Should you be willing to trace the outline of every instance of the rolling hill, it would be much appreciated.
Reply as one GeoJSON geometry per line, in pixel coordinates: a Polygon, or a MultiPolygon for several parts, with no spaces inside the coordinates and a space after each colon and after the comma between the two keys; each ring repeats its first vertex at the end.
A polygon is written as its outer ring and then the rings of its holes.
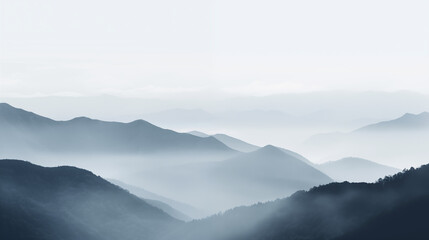
{"type": "Polygon", "coordinates": [[[359,129],[355,130],[355,132],[371,131],[399,131],[403,130],[407,131],[414,130],[429,130],[429,112],[423,112],[419,114],[413,114],[407,113],[400,117],[396,119],[377,123],[366,126],[359,129]]]}
{"type": "Polygon", "coordinates": [[[80,152],[95,153],[99,152],[106,153],[135,153],[180,152],[190,151],[195,152],[215,152],[232,153],[233,151],[222,143],[212,137],[204,138],[198,137],[188,134],[179,133],[169,130],[160,128],[143,120],[137,120],[129,123],[109,122],[80,117],[67,121],[57,121],[20,109],[15,108],[3,102],[0,106],[0,130],[7,133],[7,136],[0,137],[1,147],[1,151],[5,152],[13,150],[27,151],[31,150],[64,153],[73,153],[80,152]]]}
{"type": "Polygon", "coordinates": [[[321,164],[315,167],[323,172],[337,181],[362,182],[373,182],[379,179],[389,175],[394,175],[401,170],[384,165],[383,165],[361,158],[350,157],[348,158],[344,158],[336,161],[332,161],[321,164]]]}
{"type": "Polygon", "coordinates": [[[351,132],[319,134],[312,137],[305,141],[299,149],[300,152],[303,152],[312,159],[319,159],[319,161],[325,161],[329,159],[339,159],[345,156],[360,156],[366,159],[377,159],[378,162],[385,165],[399,167],[399,168],[422,165],[429,156],[429,150],[425,144],[429,139],[429,113],[424,112],[419,114],[406,114],[396,119],[391,120],[368,125],[352,131],[351,132]],[[409,165],[406,165],[400,160],[406,158],[409,165]]]}
{"type": "Polygon", "coordinates": [[[332,179],[318,170],[290,154],[286,153],[280,149],[269,145],[250,153],[244,153],[223,161],[188,164],[174,167],[169,167],[140,173],[135,176],[135,182],[141,181],[147,183],[147,189],[154,190],[158,193],[213,213],[236,206],[261,201],[266,201],[287,196],[298,190],[307,189],[321,184],[330,183],[332,179]]]}
{"type": "MultiPolygon", "coordinates": [[[[426,220],[429,213],[429,165],[401,172],[393,176],[389,176],[375,183],[333,183],[313,188],[308,191],[299,191],[289,197],[246,207],[238,207],[207,218],[186,223],[181,222],[126,191],[87,171],[73,167],[63,167],[47,168],[16,160],[0,160],[0,238],[14,240],[23,239],[77,239],[100,240],[120,239],[133,240],[141,239],[166,240],[178,239],[189,240],[207,239],[226,240],[262,240],[266,239],[277,240],[316,239],[337,240],[371,239],[412,239],[421,240],[426,239],[429,233],[426,220]]],[[[269,146],[261,149],[272,154],[273,149],[269,146]]],[[[232,163],[226,163],[230,168],[232,163]]]]}
{"type": "Polygon", "coordinates": [[[239,207],[210,217],[199,221],[195,221],[172,233],[175,237],[188,240],[205,239],[228,240],[242,240],[246,239],[259,240],[267,239],[274,240],[321,239],[339,239],[343,240],[362,239],[426,239],[429,233],[427,226],[429,191],[429,164],[417,169],[411,169],[383,179],[375,183],[333,183],[314,188],[309,191],[300,191],[287,198],[265,203],[260,203],[247,207],[239,207]]]}
{"type": "Polygon", "coordinates": [[[242,152],[251,152],[261,148],[257,146],[238,139],[225,134],[219,134],[209,135],[202,132],[196,131],[192,131],[187,133],[200,137],[209,137],[211,136],[215,138],[226,145],[227,146],[235,150],[242,152]]]}
{"type": "Polygon", "coordinates": [[[181,222],[126,191],[87,171],[73,167],[63,167],[47,168],[16,160],[0,160],[0,238],[13,240],[18,239],[38,239],[42,240],[73,239],[89,239],[93,240],[102,239],[140,239],[142,235],[150,239],[160,238],[166,229],[177,227],[181,222]]]}
{"type": "Polygon", "coordinates": [[[108,181],[123,188],[127,190],[131,193],[146,200],[149,200],[149,203],[155,203],[156,207],[160,208],[174,217],[180,220],[187,221],[191,219],[196,219],[201,218],[207,214],[187,204],[170,199],[151,192],[139,187],[124,183],[120,181],[112,179],[108,179],[108,181]],[[158,203],[163,203],[164,205],[158,203]]]}

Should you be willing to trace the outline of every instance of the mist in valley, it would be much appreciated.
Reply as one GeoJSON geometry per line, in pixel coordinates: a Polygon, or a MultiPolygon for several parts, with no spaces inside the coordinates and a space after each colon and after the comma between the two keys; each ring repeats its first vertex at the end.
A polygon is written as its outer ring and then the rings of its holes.
{"type": "Polygon", "coordinates": [[[429,3],[423,0],[301,1],[256,0],[216,1],[197,0],[127,1],[62,1],[0,0],[0,239],[13,240],[117,240],[332,240],[429,239],[428,219],[429,213],[429,50],[429,3]]]}
{"type": "MultiPolygon", "coordinates": [[[[98,120],[82,117],[64,121],[58,121],[6,104],[0,104],[0,126],[3,133],[0,137],[1,159],[24,159],[34,164],[52,168],[44,168],[13,160],[2,160],[4,173],[2,205],[7,218],[32,218],[25,225],[12,221],[11,226],[18,224],[26,229],[22,236],[44,229],[38,235],[42,240],[65,235],[72,239],[76,236],[87,239],[137,239],[144,235],[149,239],[257,239],[285,239],[318,238],[333,239],[345,236],[353,237],[368,230],[357,231],[358,226],[366,230],[368,221],[404,212],[403,208],[411,208],[406,203],[407,199],[421,203],[426,195],[423,178],[427,177],[427,165],[418,171],[412,170],[389,177],[403,170],[391,166],[419,166],[418,155],[424,159],[426,151],[421,140],[427,137],[427,114],[407,114],[402,117],[362,126],[348,133],[337,134],[338,139],[328,137],[320,142],[314,140],[326,135],[317,135],[300,144],[307,151],[297,151],[267,144],[260,146],[249,143],[242,139],[222,133],[215,134],[195,131],[180,132],[159,127],[143,120],[138,120],[124,123],[98,120]],[[95,185],[81,185],[88,180],[80,180],[90,172],[74,169],[63,183],[62,168],[54,168],[65,165],[88,170],[94,173],[95,185]],[[331,160],[321,164],[308,157],[322,148],[326,158],[331,160]],[[101,178],[120,186],[108,185],[115,193],[104,192],[102,185],[111,184],[101,178]],[[41,203],[49,190],[52,197],[48,205],[41,203]],[[129,202],[122,202],[122,198],[133,198],[137,208],[131,207],[129,202]],[[164,217],[157,221],[144,211],[149,211],[164,217]],[[385,161],[400,152],[407,155],[407,161],[400,161],[402,154],[385,161]],[[62,186],[51,188],[48,179],[52,179],[62,186]],[[42,182],[33,180],[44,171],[42,182]],[[29,203],[27,199],[37,199],[38,203],[29,203]],[[400,184],[404,180],[409,190],[400,184]],[[22,199],[16,204],[13,199],[22,199]],[[22,190],[29,187],[34,191],[22,190]],[[370,150],[374,146],[374,156],[370,150]],[[336,155],[329,155],[332,150],[336,155]],[[49,224],[55,227],[48,229],[49,224]]],[[[7,235],[17,235],[12,228],[3,232],[7,235]]]]}

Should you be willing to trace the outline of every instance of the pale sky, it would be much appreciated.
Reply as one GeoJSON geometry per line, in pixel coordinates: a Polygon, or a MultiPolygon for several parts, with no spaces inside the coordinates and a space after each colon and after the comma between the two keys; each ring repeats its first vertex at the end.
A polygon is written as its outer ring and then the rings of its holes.
{"type": "Polygon", "coordinates": [[[282,93],[333,90],[391,91],[408,90],[429,93],[429,0],[334,0],[279,1],[231,0],[226,1],[188,0],[181,1],[173,0],[143,1],[139,0],[79,0],[69,1],[47,0],[0,0],[0,97],[31,96],[91,96],[105,94],[128,97],[168,98],[186,96],[197,96],[202,99],[209,93],[213,95],[244,96],[262,96],[282,93]]]}

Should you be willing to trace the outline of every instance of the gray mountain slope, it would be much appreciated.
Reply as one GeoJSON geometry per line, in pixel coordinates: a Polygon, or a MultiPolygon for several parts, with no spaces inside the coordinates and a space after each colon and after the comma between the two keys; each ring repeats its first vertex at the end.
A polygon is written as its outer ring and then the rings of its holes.
{"type": "Polygon", "coordinates": [[[309,165],[314,167],[314,165],[311,161],[299,154],[290,150],[283,148],[278,148],[281,150],[288,155],[289,155],[306,163],[309,165]]]}
{"type": "Polygon", "coordinates": [[[299,240],[370,239],[393,239],[397,240],[406,239],[427,239],[428,231],[426,221],[429,211],[428,203],[429,197],[429,166],[425,165],[418,169],[411,169],[382,179],[376,183],[333,183],[313,188],[309,191],[300,191],[287,198],[277,200],[265,203],[258,203],[248,207],[238,207],[202,220],[192,222],[179,231],[171,234],[172,239],[196,240],[200,239],[227,240],[299,240]]]}
{"type": "Polygon", "coordinates": [[[137,176],[140,180],[151,184],[151,188],[162,194],[213,213],[236,206],[261,201],[266,201],[286,196],[298,190],[306,189],[333,181],[330,177],[311,166],[273,146],[266,146],[258,150],[250,153],[244,153],[224,161],[189,164],[175,167],[164,168],[142,173],[137,176]]]}
{"type": "Polygon", "coordinates": [[[261,147],[255,146],[257,145],[250,144],[239,139],[229,136],[225,134],[214,134],[216,135],[212,135],[212,136],[226,145],[231,148],[241,152],[250,152],[255,151],[261,147]]]}
{"type": "Polygon", "coordinates": [[[227,146],[235,150],[242,152],[251,152],[261,148],[257,146],[238,139],[225,134],[219,134],[209,135],[205,133],[198,131],[192,131],[187,133],[200,137],[209,137],[211,136],[215,138],[226,145],[227,146]]]}
{"type": "Polygon", "coordinates": [[[0,149],[2,152],[15,151],[38,151],[54,153],[125,153],[129,154],[134,153],[138,154],[145,153],[170,152],[204,152],[233,153],[234,151],[212,137],[204,138],[197,137],[189,134],[179,133],[169,130],[160,128],[145,121],[139,120],[128,123],[112,122],[108,122],[81,117],[66,121],[55,121],[21,109],[14,108],[6,103],[0,104],[0,131],[4,133],[0,138],[0,149]]]}
{"type": "Polygon", "coordinates": [[[187,133],[189,134],[200,137],[209,137],[211,136],[207,134],[199,131],[192,131],[187,133]]]}
{"type": "Polygon", "coordinates": [[[380,122],[366,126],[356,130],[356,132],[371,131],[390,131],[413,130],[429,130],[429,112],[423,112],[419,114],[413,114],[407,113],[399,118],[393,120],[380,122]]]}
{"type": "Polygon", "coordinates": [[[300,146],[299,151],[304,152],[313,159],[325,160],[332,159],[339,159],[345,156],[361,156],[367,159],[376,159],[381,164],[401,167],[418,166],[425,163],[425,159],[429,158],[429,150],[426,143],[429,139],[429,113],[425,112],[419,114],[406,114],[396,119],[391,120],[368,125],[350,132],[340,133],[333,133],[319,134],[312,137],[307,140],[300,146]],[[401,159],[407,159],[406,163],[401,159]]]}
{"type": "MultiPolygon", "coordinates": [[[[229,147],[235,150],[242,152],[250,152],[255,151],[260,148],[260,147],[230,136],[225,134],[214,134],[216,135],[211,135],[229,147]]],[[[292,156],[310,165],[314,164],[306,158],[299,154],[295,152],[291,151],[287,149],[278,147],[280,149],[287,154],[292,156]]],[[[205,137],[209,137],[210,135],[197,131],[192,131],[188,133],[196,136],[205,137]]]]}
{"type": "Polygon", "coordinates": [[[195,208],[187,204],[173,200],[169,198],[164,197],[139,187],[124,183],[118,180],[113,179],[109,179],[109,181],[129,191],[133,194],[146,200],[152,200],[153,202],[157,201],[158,202],[163,203],[180,213],[178,214],[168,208],[163,209],[161,204],[160,207],[163,210],[167,210],[166,212],[170,214],[171,213],[176,215],[175,218],[182,220],[187,221],[191,219],[195,219],[200,218],[205,215],[202,211],[195,208]]]}
{"type": "Polygon", "coordinates": [[[160,209],[172,217],[179,220],[185,221],[190,221],[192,218],[177,210],[173,208],[169,205],[163,202],[156,200],[149,199],[145,199],[143,198],[144,201],[153,206],[159,209],[160,209]]]}
{"type": "Polygon", "coordinates": [[[365,159],[352,157],[348,157],[335,161],[331,161],[315,166],[320,170],[337,181],[362,182],[373,182],[377,180],[386,176],[395,174],[401,171],[395,168],[373,162],[365,159]]]}

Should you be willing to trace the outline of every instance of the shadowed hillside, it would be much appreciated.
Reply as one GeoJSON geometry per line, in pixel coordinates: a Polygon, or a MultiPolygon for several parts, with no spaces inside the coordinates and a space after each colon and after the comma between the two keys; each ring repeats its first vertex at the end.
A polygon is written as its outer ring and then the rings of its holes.
{"type": "Polygon", "coordinates": [[[380,122],[378,123],[369,125],[356,130],[356,132],[371,131],[386,131],[409,130],[429,130],[429,112],[423,112],[419,114],[413,114],[407,113],[399,118],[393,120],[380,122]]]}
{"type": "Polygon", "coordinates": [[[85,239],[92,240],[135,239],[170,240],[174,239],[193,240],[201,239],[232,240],[258,240],[269,239],[273,240],[326,239],[346,240],[363,239],[427,239],[428,233],[426,220],[429,213],[429,164],[417,169],[411,169],[383,179],[375,183],[333,183],[313,188],[309,191],[300,191],[287,198],[265,203],[261,203],[248,207],[238,207],[221,214],[215,215],[205,219],[184,223],[176,220],[160,210],[122,189],[85,170],[69,167],[44,168],[26,162],[14,160],[0,160],[0,238],[5,239],[85,239]]]}
{"type": "Polygon", "coordinates": [[[346,239],[426,239],[428,232],[422,221],[427,225],[427,221],[429,193],[429,164],[416,170],[412,169],[372,184],[362,183],[334,183],[314,188],[307,192],[301,191],[288,198],[262,204],[258,204],[248,207],[239,207],[218,215],[199,221],[193,222],[180,231],[175,233],[181,239],[235,239],[251,240],[273,239],[291,240],[304,239],[333,239],[339,237],[346,239]]]}
{"type": "Polygon", "coordinates": [[[88,171],[72,167],[45,168],[26,162],[15,160],[0,160],[0,239],[6,239],[11,240],[20,239],[24,240],[29,239],[51,240],[66,239],[86,239],[91,240],[96,239],[141,239],[142,235],[149,239],[155,239],[161,237],[165,229],[170,229],[182,223],[160,210],[148,204],[139,198],[95,175],[88,171]]]}

